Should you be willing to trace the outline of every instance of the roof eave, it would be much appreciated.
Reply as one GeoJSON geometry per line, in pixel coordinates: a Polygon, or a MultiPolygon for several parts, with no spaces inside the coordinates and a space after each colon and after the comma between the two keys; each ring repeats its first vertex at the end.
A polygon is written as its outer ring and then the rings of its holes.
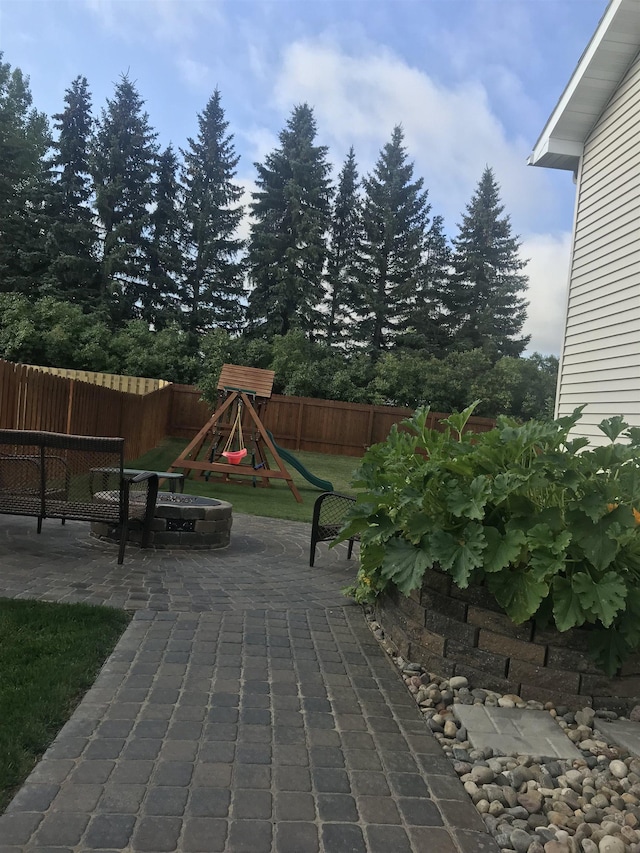
{"type": "Polygon", "coordinates": [[[640,46],[640,0],[611,0],[595,32],[583,54],[557,105],[547,122],[527,161],[529,165],[576,171],[587,138],[638,53],[640,46]]]}
{"type": "Polygon", "coordinates": [[[582,143],[553,137],[548,137],[540,140],[527,161],[528,165],[532,165],[563,170],[577,171],[584,147],[582,143]]]}

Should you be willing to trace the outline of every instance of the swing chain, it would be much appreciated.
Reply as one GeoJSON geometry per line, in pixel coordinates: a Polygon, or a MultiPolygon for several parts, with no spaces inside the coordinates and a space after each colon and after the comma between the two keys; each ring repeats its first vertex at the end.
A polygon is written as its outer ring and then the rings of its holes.
{"type": "Polygon", "coordinates": [[[236,432],[238,435],[238,450],[241,450],[245,448],[243,435],[242,422],[242,402],[239,398],[236,412],[236,416],[234,422],[223,450],[223,454],[230,451],[236,432]]]}

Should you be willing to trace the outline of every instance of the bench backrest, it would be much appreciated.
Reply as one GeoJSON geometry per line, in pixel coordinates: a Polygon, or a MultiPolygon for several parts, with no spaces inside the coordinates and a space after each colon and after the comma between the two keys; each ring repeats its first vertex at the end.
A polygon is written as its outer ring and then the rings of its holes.
{"type": "Polygon", "coordinates": [[[124,460],[124,438],[78,436],[40,431],[29,431],[0,429],[0,494],[10,494],[19,500],[28,501],[44,494],[45,502],[64,501],[68,503],[81,505],[91,503],[97,490],[120,490],[124,460]]]}

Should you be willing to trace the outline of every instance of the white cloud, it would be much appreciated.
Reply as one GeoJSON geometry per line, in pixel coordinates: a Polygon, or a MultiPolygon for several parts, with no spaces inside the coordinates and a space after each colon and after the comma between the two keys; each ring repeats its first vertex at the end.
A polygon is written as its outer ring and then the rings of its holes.
{"type": "Polygon", "coordinates": [[[239,131],[238,135],[244,139],[245,144],[249,146],[249,151],[247,157],[252,162],[262,162],[269,153],[279,146],[279,141],[277,135],[267,128],[255,126],[245,131],[239,131]]]}
{"type": "Polygon", "coordinates": [[[526,168],[525,163],[531,143],[523,138],[509,138],[503,125],[493,110],[485,87],[477,79],[447,86],[407,63],[384,47],[370,48],[366,54],[357,56],[348,54],[326,39],[296,41],[285,49],[274,87],[274,98],[280,109],[289,111],[293,104],[307,101],[314,107],[320,135],[339,161],[353,143],[362,172],[370,170],[382,145],[389,139],[394,125],[402,124],[409,156],[416,163],[416,174],[424,177],[435,212],[443,214],[448,231],[452,231],[473,192],[485,166],[491,165],[501,186],[502,199],[518,230],[529,231],[541,226],[534,219],[551,199],[548,180],[543,172],[526,168]]]}
{"type": "Polygon", "coordinates": [[[523,257],[530,259],[525,271],[529,277],[529,301],[528,316],[523,333],[532,335],[528,351],[560,355],[563,338],[566,311],[571,239],[569,231],[557,235],[545,234],[532,234],[523,239],[521,253],[523,257]]]}
{"type": "Polygon", "coordinates": [[[87,8],[95,14],[104,27],[129,41],[147,40],[151,37],[165,42],[180,43],[196,38],[204,24],[213,25],[220,22],[220,3],[216,0],[191,0],[187,3],[182,0],[84,0],[87,8]]]}
{"type": "Polygon", "coordinates": [[[205,64],[187,57],[180,57],[176,59],[176,65],[181,76],[185,83],[192,89],[205,89],[210,90],[212,87],[212,76],[210,68],[205,64]]]}
{"type": "Polygon", "coordinates": [[[251,224],[253,220],[250,214],[250,205],[252,201],[252,194],[257,189],[257,185],[252,178],[237,178],[233,181],[243,189],[243,195],[239,201],[244,207],[244,216],[237,230],[236,236],[240,239],[244,240],[248,240],[250,233],[251,224]]]}
{"type": "MultiPolygon", "coordinates": [[[[529,307],[526,333],[532,336],[529,350],[548,354],[560,352],[564,322],[570,235],[547,233],[559,199],[547,171],[526,167],[530,144],[523,138],[511,138],[494,110],[487,89],[476,79],[445,86],[384,48],[368,49],[365,55],[351,56],[325,39],[293,42],[283,53],[282,63],[274,85],[274,99],[280,109],[289,111],[293,104],[306,101],[314,107],[321,141],[329,145],[332,155],[340,160],[353,143],[361,173],[370,171],[383,144],[389,140],[393,126],[402,123],[408,155],[416,164],[415,175],[424,177],[434,214],[443,214],[448,235],[453,236],[485,166],[491,166],[501,187],[501,198],[516,233],[529,235],[522,242],[521,257],[530,259],[526,272],[530,276],[529,307]]],[[[503,88],[516,97],[518,82],[506,75],[503,88]]]]}

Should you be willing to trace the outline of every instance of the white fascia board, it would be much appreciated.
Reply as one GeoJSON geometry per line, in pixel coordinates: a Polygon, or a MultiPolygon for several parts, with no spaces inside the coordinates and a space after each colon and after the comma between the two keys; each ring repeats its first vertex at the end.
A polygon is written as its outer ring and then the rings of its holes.
{"type": "Polygon", "coordinates": [[[616,73],[606,73],[601,66],[607,52],[612,47],[611,42],[605,44],[608,35],[613,35],[616,16],[626,13],[640,14],[640,0],[611,0],[594,34],[582,55],[575,70],[556,107],[548,120],[527,161],[529,165],[576,170],[586,138],[622,79],[627,69],[637,54],[640,47],[640,42],[634,38],[626,45],[614,39],[620,64],[616,73]],[[568,124],[572,127],[571,139],[567,138],[568,124]]]}
{"type": "Polygon", "coordinates": [[[584,147],[583,143],[549,136],[542,140],[527,160],[526,164],[573,171],[577,170],[584,147]]]}

